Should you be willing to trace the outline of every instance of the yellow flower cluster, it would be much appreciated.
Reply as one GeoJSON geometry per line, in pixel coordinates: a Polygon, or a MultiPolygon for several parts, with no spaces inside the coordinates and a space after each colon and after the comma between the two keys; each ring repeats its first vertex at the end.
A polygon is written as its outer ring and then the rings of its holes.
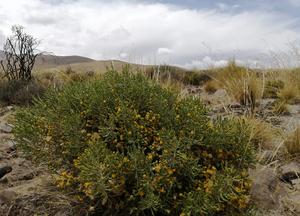
{"type": "Polygon", "coordinates": [[[206,193],[211,193],[211,189],[213,188],[214,183],[213,181],[216,174],[217,170],[214,166],[207,168],[203,173],[205,177],[204,185],[204,189],[206,193]]]}
{"type": "Polygon", "coordinates": [[[83,188],[82,190],[85,194],[87,196],[91,198],[93,198],[93,190],[94,192],[93,187],[93,183],[91,182],[86,182],[83,184],[83,188]]]}
{"type": "Polygon", "coordinates": [[[65,171],[64,171],[60,173],[59,177],[56,178],[56,183],[57,187],[61,188],[65,188],[72,185],[72,183],[74,183],[75,178],[72,174],[72,173],[65,171]]]}

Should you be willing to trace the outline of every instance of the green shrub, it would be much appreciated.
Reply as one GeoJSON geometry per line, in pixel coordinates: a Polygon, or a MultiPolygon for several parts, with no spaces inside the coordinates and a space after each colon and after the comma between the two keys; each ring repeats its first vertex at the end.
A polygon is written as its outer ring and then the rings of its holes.
{"type": "Polygon", "coordinates": [[[206,109],[199,99],[193,97],[181,98],[141,75],[128,72],[118,73],[111,70],[100,80],[76,84],[66,87],[60,92],[51,89],[42,100],[37,100],[32,108],[25,108],[16,113],[15,136],[19,145],[29,157],[39,162],[48,164],[50,168],[59,173],[56,185],[77,195],[79,200],[91,206],[90,210],[99,215],[229,215],[246,214],[250,208],[249,197],[249,182],[247,170],[254,160],[254,152],[249,140],[248,129],[242,120],[217,119],[213,122],[209,120],[206,109]]]}

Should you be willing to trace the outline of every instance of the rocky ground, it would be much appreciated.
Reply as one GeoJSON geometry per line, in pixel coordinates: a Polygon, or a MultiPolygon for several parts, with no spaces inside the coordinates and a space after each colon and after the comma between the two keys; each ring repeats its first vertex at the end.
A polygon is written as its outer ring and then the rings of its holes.
{"type": "Polygon", "coordinates": [[[64,195],[58,193],[54,185],[52,185],[52,177],[43,168],[33,165],[29,160],[25,159],[17,149],[12,134],[13,126],[8,123],[9,119],[13,117],[14,108],[10,106],[8,107],[2,107],[0,110],[0,173],[3,177],[0,180],[0,215],[7,216],[52,215],[70,215],[70,203],[64,195]],[[6,169],[7,174],[3,173],[7,167],[11,167],[11,169],[6,169]]]}
{"type": "MultiPolygon", "coordinates": [[[[288,105],[288,112],[279,116],[274,114],[271,110],[271,105],[274,101],[274,99],[263,99],[255,111],[255,117],[269,123],[283,132],[281,138],[275,140],[266,147],[260,150],[257,157],[259,162],[256,167],[249,171],[253,183],[251,191],[252,199],[259,209],[259,212],[263,215],[271,216],[300,215],[300,175],[300,158],[293,158],[288,156],[283,142],[287,135],[288,134],[300,126],[300,104],[292,105],[288,105]]],[[[235,103],[232,103],[229,97],[224,90],[217,90],[214,94],[209,94],[198,88],[198,93],[211,108],[210,116],[237,116],[246,114],[249,114],[250,110],[235,103]]]]}
{"type": "MultiPolygon", "coordinates": [[[[13,170],[7,169],[7,174],[0,178],[0,215],[15,216],[20,215],[24,216],[31,215],[75,215],[71,207],[74,203],[58,191],[52,183],[52,177],[43,168],[35,166],[28,160],[23,157],[16,147],[12,134],[13,126],[8,123],[14,112],[14,108],[9,106],[0,108],[0,176],[2,167],[11,167],[13,170]]],[[[250,170],[250,175],[253,180],[253,184],[251,192],[253,201],[254,201],[263,215],[271,216],[272,215],[300,215],[300,178],[295,174],[300,173],[300,162],[299,158],[290,158],[283,156],[285,151],[283,143],[284,137],[275,141],[267,149],[263,149],[259,152],[258,157],[259,162],[256,167],[250,170]]],[[[198,95],[200,94],[204,101],[211,109],[210,115],[213,119],[217,116],[242,115],[250,111],[242,107],[238,104],[232,103],[224,90],[219,90],[211,95],[205,92],[200,88],[187,88],[185,93],[198,95]]],[[[256,117],[270,123],[275,127],[281,129],[285,134],[300,126],[300,104],[289,106],[289,113],[281,116],[275,116],[270,110],[270,104],[272,100],[268,99],[263,101],[256,111],[256,117]]]]}

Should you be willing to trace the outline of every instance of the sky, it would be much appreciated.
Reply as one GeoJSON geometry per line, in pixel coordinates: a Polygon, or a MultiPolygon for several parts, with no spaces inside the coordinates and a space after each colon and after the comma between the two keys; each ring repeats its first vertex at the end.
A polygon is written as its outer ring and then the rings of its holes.
{"type": "Polygon", "coordinates": [[[275,63],[279,65],[294,62],[297,56],[300,38],[300,0],[188,0],[182,1],[174,0],[40,0],[0,0],[0,49],[5,40],[11,33],[11,26],[17,24],[25,27],[25,31],[41,41],[39,49],[57,55],[80,55],[100,60],[115,59],[144,64],[170,64],[182,66],[188,68],[204,68],[210,66],[222,66],[230,59],[235,58],[238,63],[260,67],[266,67],[275,63]]]}

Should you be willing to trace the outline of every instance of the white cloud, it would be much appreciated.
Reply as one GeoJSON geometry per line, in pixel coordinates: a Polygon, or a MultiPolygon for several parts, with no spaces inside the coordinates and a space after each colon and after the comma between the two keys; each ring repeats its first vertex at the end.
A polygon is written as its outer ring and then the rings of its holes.
{"type": "Polygon", "coordinates": [[[228,60],[213,60],[210,56],[206,56],[203,59],[199,60],[192,60],[192,62],[184,65],[185,67],[190,69],[199,68],[203,68],[220,67],[225,66],[228,62],[228,60]]]}
{"type": "MultiPolygon", "coordinates": [[[[209,56],[205,56],[205,57],[199,60],[193,60],[190,62],[185,64],[184,67],[188,68],[189,69],[193,69],[198,68],[202,69],[207,68],[216,68],[226,66],[228,63],[229,59],[215,59],[209,56]]],[[[259,63],[257,60],[253,59],[242,60],[240,59],[235,59],[236,64],[239,65],[244,66],[248,66],[254,68],[260,67],[259,63]]]]}
{"type": "Polygon", "coordinates": [[[122,52],[121,54],[120,52],[120,57],[121,59],[125,59],[129,57],[129,54],[124,52],[122,52]]]}
{"type": "MultiPolygon", "coordinates": [[[[43,0],[10,0],[4,4],[0,4],[0,28],[5,35],[9,34],[10,26],[14,24],[24,25],[29,33],[42,40],[42,49],[61,55],[77,54],[98,59],[125,59],[130,57],[130,61],[141,61],[151,63],[163,62],[183,65],[194,64],[203,64],[203,59],[206,55],[211,56],[211,52],[226,56],[221,59],[226,59],[241,53],[259,53],[264,52],[275,44],[277,49],[283,49],[287,41],[300,39],[300,32],[293,28],[293,21],[282,17],[274,12],[256,11],[235,13],[228,13],[218,10],[198,10],[186,9],[165,4],[136,3],[138,1],[122,1],[90,0],[62,1],[58,4],[56,0],[49,1],[43,0]],[[190,63],[193,59],[202,59],[197,61],[190,63]],[[171,56],[166,59],[166,55],[171,56]]],[[[227,4],[219,7],[227,8],[227,4]]]]}
{"type": "Polygon", "coordinates": [[[290,3],[295,6],[300,6],[300,0],[289,0],[290,3]]]}
{"type": "Polygon", "coordinates": [[[159,48],[157,51],[158,55],[168,55],[172,53],[172,50],[171,50],[167,48],[159,48]]]}

